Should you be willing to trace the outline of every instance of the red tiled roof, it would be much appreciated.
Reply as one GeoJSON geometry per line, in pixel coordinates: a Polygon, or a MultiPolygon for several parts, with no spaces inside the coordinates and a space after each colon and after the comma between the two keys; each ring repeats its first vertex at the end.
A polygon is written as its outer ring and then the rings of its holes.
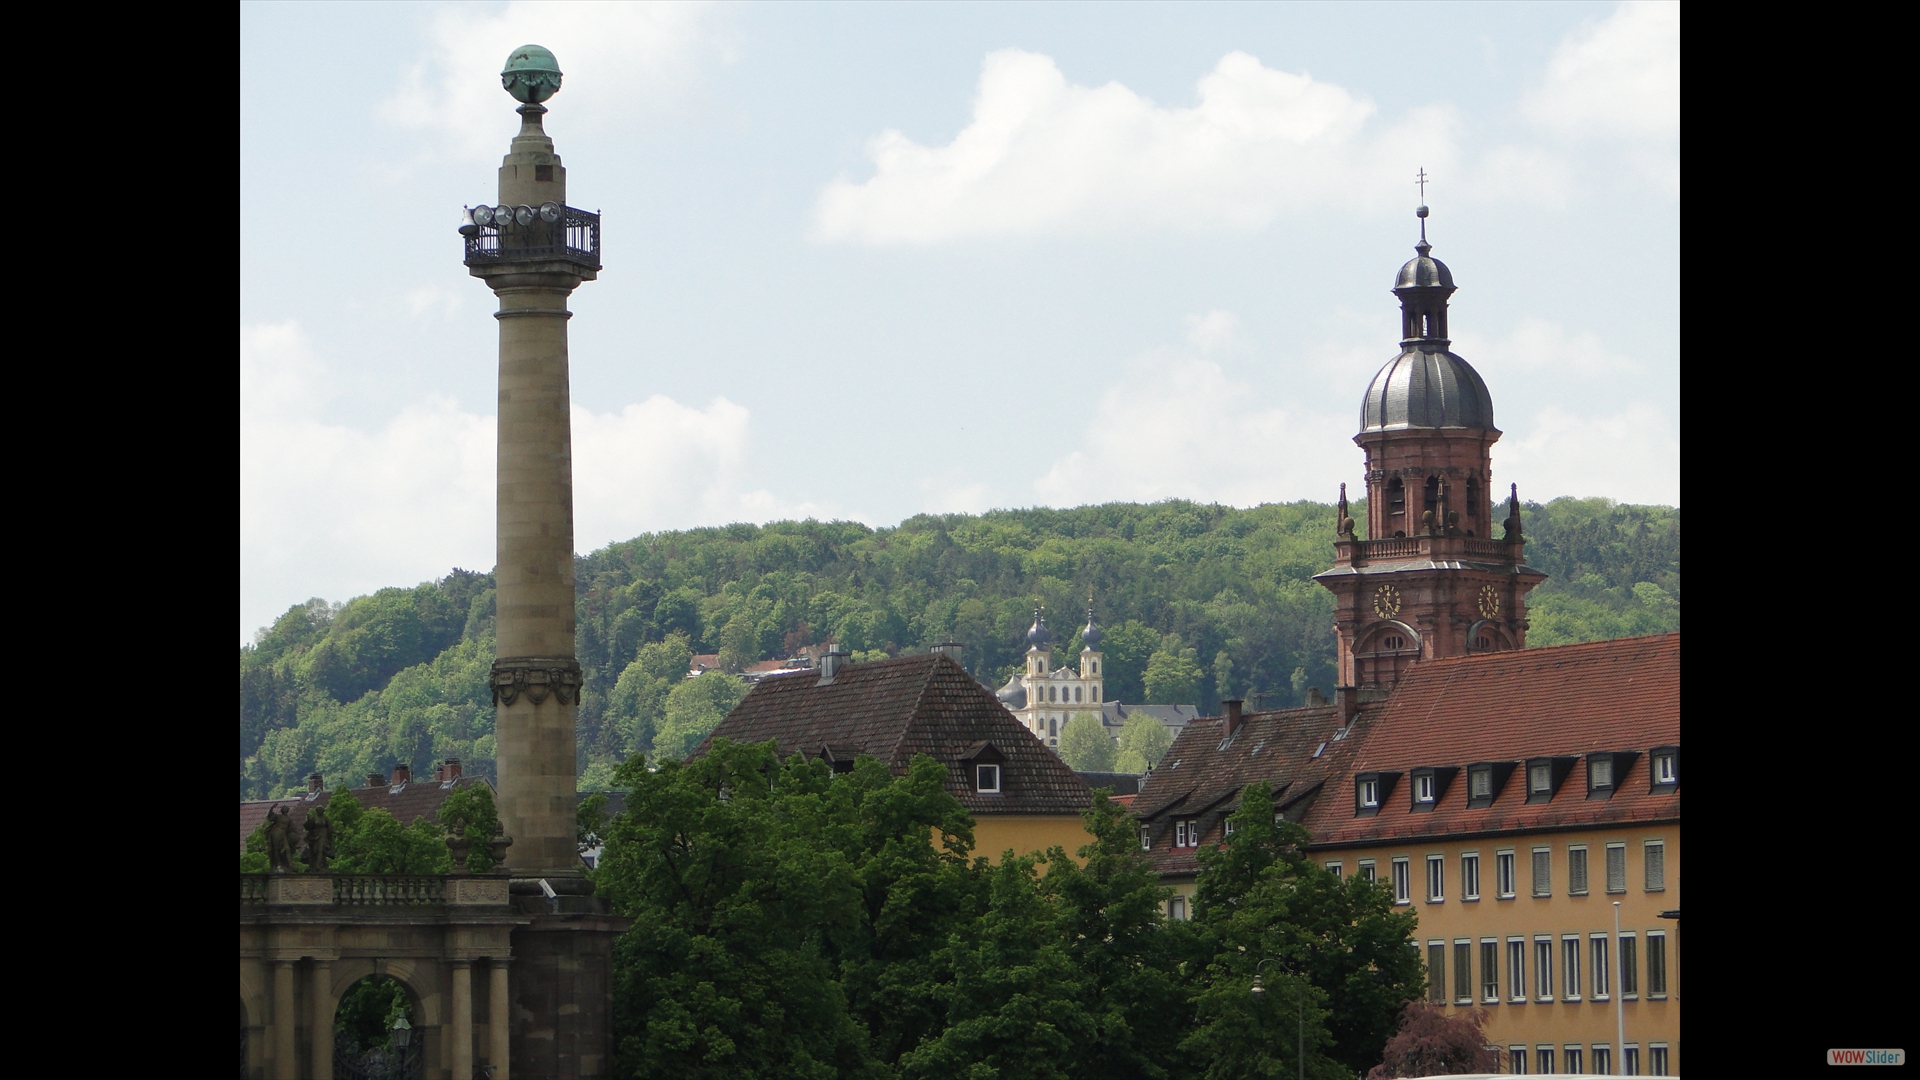
{"type": "Polygon", "coordinates": [[[896,774],[904,772],[914,754],[924,753],[948,766],[948,788],[971,813],[1078,813],[1092,802],[1089,787],[1006,710],[990,690],[980,685],[957,663],[942,654],[921,654],[842,666],[831,684],[819,685],[820,671],[807,670],[764,678],[694,752],[703,754],[712,739],[725,738],[746,744],[776,740],[782,758],[797,752],[812,757],[828,746],[837,759],[849,752],[874,756],[896,774]],[[985,740],[1002,754],[1002,794],[976,794],[966,766],[974,747],[985,740]]]}
{"type": "MultiPolygon", "coordinates": [[[[454,781],[412,780],[396,793],[391,786],[354,788],[351,792],[365,808],[385,808],[403,824],[410,824],[419,817],[436,815],[442,802],[455,790],[488,781],[478,776],[464,776],[454,781]]],[[[299,830],[312,806],[324,806],[330,801],[331,791],[324,791],[275,800],[246,801],[240,802],[239,831],[240,853],[244,854],[247,839],[273,809],[282,805],[289,806],[297,846],[299,830]]]]}
{"type": "Polygon", "coordinates": [[[1648,749],[1680,740],[1680,639],[1677,633],[1444,659],[1411,665],[1370,729],[1350,766],[1334,778],[1306,821],[1318,846],[1405,838],[1678,819],[1678,793],[1650,794],[1648,749]],[[1479,761],[1520,762],[1536,757],[1581,755],[1603,751],[1636,751],[1640,754],[1617,780],[1612,798],[1588,799],[1584,756],[1549,802],[1527,806],[1524,767],[1516,768],[1490,807],[1469,811],[1465,765],[1479,761]],[[1412,813],[1408,781],[1403,777],[1387,795],[1377,816],[1355,818],[1354,773],[1447,766],[1462,768],[1431,812],[1412,813]]]}
{"type": "Polygon", "coordinates": [[[1178,875],[1197,872],[1197,847],[1174,848],[1174,819],[1196,819],[1207,844],[1217,845],[1221,838],[1221,820],[1238,808],[1240,792],[1250,783],[1266,781],[1274,790],[1275,808],[1296,821],[1318,800],[1326,778],[1343,774],[1379,704],[1365,703],[1346,739],[1336,737],[1342,727],[1337,706],[1322,706],[1248,713],[1231,741],[1224,739],[1224,718],[1199,718],[1187,724],[1157,767],[1146,779],[1131,808],[1134,816],[1150,827],[1151,857],[1160,873],[1178,875]]]}

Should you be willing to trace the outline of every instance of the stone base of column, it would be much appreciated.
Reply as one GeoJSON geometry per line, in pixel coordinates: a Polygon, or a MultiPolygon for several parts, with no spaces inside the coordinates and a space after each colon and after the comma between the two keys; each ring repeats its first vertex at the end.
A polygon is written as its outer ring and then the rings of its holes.
{"type": "MultiPolygon", "coordinates": [[[[572,1080],[607,1077],[613,1074],[611,1015],[612,953],[615,938],[631,926],[630,918],[586,913],[535,914],[531,923],[513,930],[512,1015],[510,1058],[512,1076],[572,1080]]],[[[594,897],[574,897],[592,903],[594,897]]]]}

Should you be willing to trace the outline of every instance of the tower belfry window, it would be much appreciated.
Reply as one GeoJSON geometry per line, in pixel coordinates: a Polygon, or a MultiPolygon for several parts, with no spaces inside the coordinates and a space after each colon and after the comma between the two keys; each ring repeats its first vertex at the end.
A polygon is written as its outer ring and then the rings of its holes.
{"type": "Polygon", "coordinates": [[[1396,516],[1402,516],[1405,512],[1405,494],[1402,482],[1397,476],[1389,482],[1387,494],[1390,514],[1396,516]]]}

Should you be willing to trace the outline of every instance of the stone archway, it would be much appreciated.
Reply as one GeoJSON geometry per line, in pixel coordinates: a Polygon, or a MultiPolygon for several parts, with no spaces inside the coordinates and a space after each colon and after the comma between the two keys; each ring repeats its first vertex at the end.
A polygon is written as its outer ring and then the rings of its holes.
{"type": "Polygon", "coordinates": [[[425,1080],[427,1048],[425,1014],[417,991],[392,974],[368,974],[343,986],[334,1006],[334,1021],[331,1032],[316,1032],[315,1038],[333,1037],[332,1080],[425,1080]],[[397,1046],[391,1021],[395,1014],[406,1021],[404,1046],[397,1046]]]}

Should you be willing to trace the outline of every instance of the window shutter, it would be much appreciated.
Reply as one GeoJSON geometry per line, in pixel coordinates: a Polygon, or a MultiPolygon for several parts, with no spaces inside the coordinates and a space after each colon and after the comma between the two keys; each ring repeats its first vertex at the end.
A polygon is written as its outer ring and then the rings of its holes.
{"type": "Polygon", "coordinates": [[[1568,891],[1572,894],[1583,894],[1588,892],[1587,851],[1583,848],[1575,848],[1568,851],[1569,871],[1569,880],[1568,891]]]}
{"type": "Polygon", "coordinates": [[[1532,893],[1536,896],[1546,896],[1551,895],[1550,875],[1551,871],[1551,852],[1544,850],[1534,851],[1532,858],[1532,893]]]}
{"type": "Polygon", "coordinates": [[[1645,891],[1664,891],[1664,843],[1650,843],[1645,846],[1645,891]]]}
{"type": "Polygon", "coordinates": [[[1631,935],[1622,935],[1619,941],[1620,975],[1620,983],[1621,993],[1626,996],[1636,996],[1638,983],[1637,958],[1637,939],[1631,935]]]}
{"type": "Polygon", "coordinates": [[[1611,893],[1625,892],[1626,888],[1625,856],[1626,850],[1624,846],[1609,846],[1606,850],[1607,891],[1611,893]]]}

